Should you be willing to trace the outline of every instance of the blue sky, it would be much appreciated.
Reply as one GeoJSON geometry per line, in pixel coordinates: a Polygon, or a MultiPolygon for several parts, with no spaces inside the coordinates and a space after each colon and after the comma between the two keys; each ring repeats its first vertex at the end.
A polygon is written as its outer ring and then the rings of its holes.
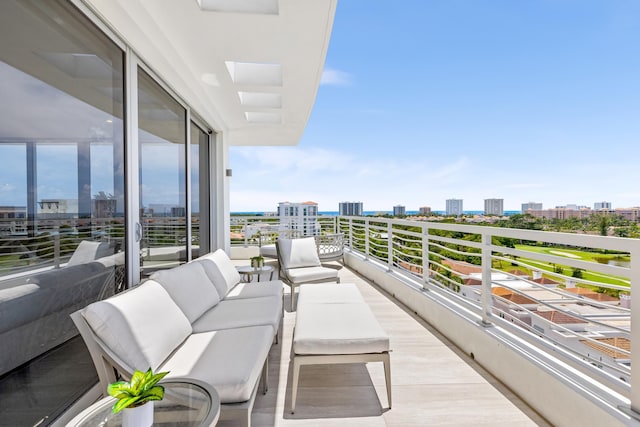
{"type": "Polygon", "coordinates": [[[298,147],[231,147],[230,160],[234,173],[231,183],[231,211],[274,211],[279,201],[317,201],[321,211],[337,210],[339,201],[363,201],[365,210],[386,211],[399,203],[412,211],[423,205],[444,211],[446,198],[463,198],[465,210],[482,210],[485,198],[503,198],[505,210],[519,210],[522,202],[542,202],[544,209],[573,203],[593,207],[593,202],[610,201],[614,207],[640,206],[640,2],[633,0],[405,0],[392,3],[362,0],[340,0],[338,4],[323,79],[310,120],[298,147]]]}

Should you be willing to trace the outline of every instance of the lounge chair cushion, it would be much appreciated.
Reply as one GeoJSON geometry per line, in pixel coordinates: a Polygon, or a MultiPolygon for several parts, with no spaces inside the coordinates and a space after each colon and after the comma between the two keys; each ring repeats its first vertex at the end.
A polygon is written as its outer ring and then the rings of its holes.
{"type": "Polygon", "coordinates": [[[276,245],[274,244],[268,244],[270,245],[265,245],[261,246],[259,250],[260,256],[268,258],[272,258],[277,259],[277,254],[276,245]]]}
{"type": "Polygon", "coordinates": [[[244,402],[249,399],[261,373],[262,364],[255,361],[266,361],[273,337],[269,326],[256,326],[229,330],[224,330],[193,334],[184,343],[159,370],[171,372],[166,378],[177,377],[186,377],[197,378],[213,386],[216,390],[222,403],[244,402]]]}
{"type": "Polygon", "coordinates": [[[315,281],[319,280],[336,281],[339,271],[332,268],[318,266],[320,267],[294,268],[287,271],[288,276],[293,283],[301,283],[315,281]]]}
{"type": "Polygon", "coordinates": [[[300,290],[298,298],[298,307],[302,307],[306,304],[315,303],[364,303],[364,300],[359,290],[355,284],[351,283],[338,284],[334,283],[322,283],[318,284],[304,284],[300,286],[300,290]]]}
{"type": "Polygon", "coordinates": [[[187,263],[171,269],[161,270],[154,273],[149,278],[156,281],[162,285],[189,320],[192,323],[208,310],[220,302],[220,297],[216,288],[213,284],[200,263],[187,263]]]}
{"type": "Polygon", "coordinates": [[[298,308],[294,333],[293,350],[295,354],[328,354],[332,355],[339,354],[381,353],[389,350],[389,338],[379,324],[368,306],[364,303],[320,304],[313,304],[305,303],[303,307],[299,304],[298,308]]]}
{"type": "Polygon", "coordinates": [[[203,266],[206,273],[215,286],[221,298],[225,297],[228,291],[241,281],[240,275],[229,257],[221,248],[213,252],[196,259],[194,263],[199,263],[203,266]]]}
{"type": "Polygon", "coordinates": [[[108,242],[102,242],[83,240],[77,247],[66,265],[70,266],[88,263],[100,258],[113,254],[113,249],[111,249],[108,242]]]}
{"type": "Polygon", "coordinates": [[[210,331],[261,325],[270,325],[273,329],[273,335],[275,335],[278,329],[282,312],[282,297],[263,297],[261,298],[254,298],[223,300],[212,309],[208,311],[200,318],[192,324],[193,332],[198,333],[210,331]]]}
{"type": "Polygon", "coordinates": [[[274,296],[281,298],[283,293],[282,284],[281,280],[274,280],[276,281],[244,283],[240,283],[228,292],[225,298],[227,300],[235,299],[254,298],[274,296]]]}
{"type": "Polygon", "coordinates": [[[188,319],[161,285],[153,280],[149,280],[138,287],[103,301],[96,302],[88,306],[82,314],[96,335],[131,368],[146,371],[149,367],[154,370],[193,332],[188,319]]]}
{"type": "Polygon", "coordinates": [[[320,260],[318,254],[315,238],[311,237],[306,238],[292,239],[278,239],[278,248],[283,265],[283,268],[290,269],[321,266],[320,260]]]}

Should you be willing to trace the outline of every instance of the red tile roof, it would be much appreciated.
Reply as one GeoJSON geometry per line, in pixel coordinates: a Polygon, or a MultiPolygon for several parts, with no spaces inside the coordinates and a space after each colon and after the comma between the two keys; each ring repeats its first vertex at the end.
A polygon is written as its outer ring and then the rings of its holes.
{"type": "Polygon", "coordinates": [[[442,263],[448,266],[453,270],[458,273],[466,275],[473,273],[482,273],[482,267],[472,264],[466,262],[458,261],[447,260],[443,260],[442,263]]]}
{"type": "Polygon", "coordinates": [[[609,347],[606,347],[595,342],[587,340],[580,340],[580,342],[587,346],[591,347],[611,357],[616,358],[628,359],[630,356],[629,352],[631,351],[631,343],[629,339],[622,337],[612,337],[610,338],[599,338],[594,340],[626,351],[626,353],[618,351],[609,347]]]}
{"type": "Polygon", "coordinates": [[[526,304],[538,304],[538,302],[526,296],[513,291],[507,288],[501,287],[495,287],[491,290],[493,294],[501,297],[515,304],[521,305],[526,304]]]}
{"type": "Polygon", "coordinates": [[[524,295],[516,293],[514,293],[509,295],[505,295],[504,298],[510,301],[515,304],[521,305],[526,304],[538,304],[538,302],[524,295]]]}
{"type": "Polygon", "coordinates": [[[502,287],[497,286],[497,287],[492,288],[492,292],[494,295],[503,296],[509,295],[513,294],[513,291],[509,289],[502,287]]]}
{"type": "Polygon", "coordinates": [[[533,279],[532,281],[539,284],[559,284],[559,282],[557,282],[551,279],[544,277],[537,279],[533,279]]]}
{"type": "Polygon", "coordinates": [[[619,301],[619,299],[606,294],[597,292],[590,289],[575,287],[577,288],[566,288],[565,290],[568,292],[574,293],[581,296],[598,301],[603,302],[608,302],[619,301]]]}
{"type": "Polygon", "coordinates": [[[513,275],[520,276],[529,276],[529,274],[521,270],[515,269],[514,270],[508,271],[508,273],[513,275]]]}
{"type": "Polygon", "coordinates": [[[587,321],[580,319],[560,311],[554,310],[548,310],[544,311],[536,311],[535,313],[540,316],[554,323],[559,324],[567,324],[588,323],[587,321]]]}

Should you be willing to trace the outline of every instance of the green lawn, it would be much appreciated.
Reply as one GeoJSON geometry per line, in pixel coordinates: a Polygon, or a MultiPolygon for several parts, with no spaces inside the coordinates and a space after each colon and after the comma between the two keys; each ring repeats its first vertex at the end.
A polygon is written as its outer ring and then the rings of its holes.
{"type": "MultiPolygon", "coordinates": [[[[597,263],[599,261],[605,263],[610,260],[625,262],[629,262],[630,258],[628,255],[614,254],[606,254],[583,251],[572,249],[523,245],[516,245],[517,249],[525,251],[540,253],[573,259],[597,263]]],[[[596,272],[582,271],[582,279],[621,286],[629,286],[629,279],[622,277],[605,275],[596,272]]],[[[561,274],[571,277],[573,272],[572,268],[531,259],[519,257],[519,261],[523,262],[541,269],[545,271],[554,272],[556,268],[562,268],[561,274]]],[[[497,269],[508,271],[515,268],[523,269],[523,267],[516,267],[502,261],[499,265],[493,265],[497,269]]],[[[548,277],[557,280],[551,276],[548,277]]]]}

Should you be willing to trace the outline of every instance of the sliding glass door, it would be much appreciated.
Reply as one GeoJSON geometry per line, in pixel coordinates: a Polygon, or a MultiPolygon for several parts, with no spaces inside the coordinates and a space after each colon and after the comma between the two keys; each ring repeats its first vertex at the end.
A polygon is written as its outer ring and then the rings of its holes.
{"type": "Polygon", "coordinates": [[[192,121],[190,128],[190,176],[191,214],[190,218],[191,226],[192,257],[195,258],[210,251],[210,235],[209,231],[210,203],[211,198],[209,166],[210,162],[210,135],[192,121]]]}
{"type": "Polygon", "coordinates": [[[153,271],[174,266],[209,251],[212,218],[210,192],[212,139],[207,127],[192,118],[187,106],[165,88],[151,71],[138,66],[137,57],[122,42],[110,37],[67,0],[0,0],[0,148],[0,366],[0,425],[47,425],[98,382],[95,367],[69,315],[95,301],[103,299],[140,282],[153,271]]]}
{"type": "Polygon", "coordinates": [[[0,424],[13,425],[46,424],[93,385],[97,378],[90,358],[69,315],[94,301],[110,296],[123,288],[125,275],[124,218],[124,52],[67,1],[8,1],[0,3],[0,160],[0,357],[0,424]]]}
{"type": "Polygon", "coordinates": [[[144,278],[156,270],[173,267],[187,260],[186,245],[187,234],[186,199],[186,150],[187,142],[186,109],[171,96],[143,70],[138,68],[138,114],[139,128],[138,132],[140,169],[140,210],[142,229],[141,254],[141,274],[144,278]]]}

